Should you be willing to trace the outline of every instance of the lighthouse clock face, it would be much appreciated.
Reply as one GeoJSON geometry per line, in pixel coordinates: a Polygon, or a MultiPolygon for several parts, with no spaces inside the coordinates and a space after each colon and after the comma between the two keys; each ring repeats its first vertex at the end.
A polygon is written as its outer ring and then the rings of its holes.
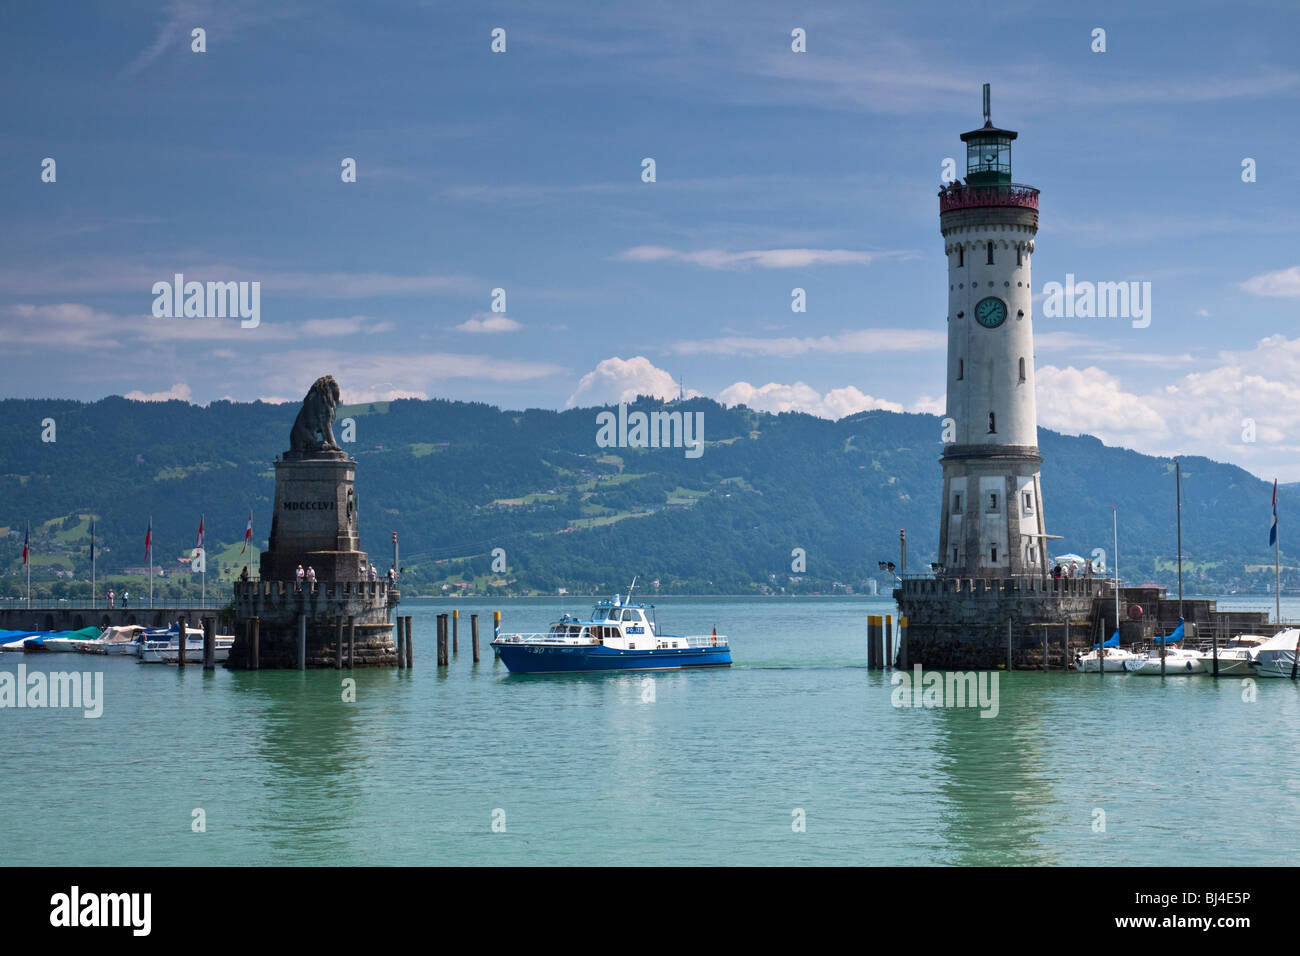
{"type": "Polygon", "coordinates": [[[987,297],[978,302],[975,308],[975,317],[978,323],[984,327],[992,329],[998,327],[1005,321],[1007,314],[1007,308],[1004,302],[996,297],[987,297]]]}

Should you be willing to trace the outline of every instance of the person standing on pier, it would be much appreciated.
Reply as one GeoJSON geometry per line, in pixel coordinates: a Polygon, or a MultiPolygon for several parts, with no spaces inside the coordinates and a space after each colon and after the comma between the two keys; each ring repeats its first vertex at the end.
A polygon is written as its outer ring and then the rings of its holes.
{"type": "Polygon", "coordinates": [[[304,578],[305,575],[304,570],[301,564],[299,564],[296,569],[295,575],[296,583],[296,590],[301,591],[304,578]]]}
{"type": "Polygon", "coordinates": [[[317,578],[314,566],[309,566],[306,573],[306,579],[308,583],[310,591],[314,592],[317,578]]]}
{"type": "Polygon", "coordinates": [[[114,608],[115,594],[112,588],[110,588],[107,593],[108,608],[111,610],[114,608]]]}
{"type": "Polygon", "coordinates": [[[122,596],[123,600],[123,606],[124,610],[129,608],[129,591],[125,590],[124,591],[122,596]]]}

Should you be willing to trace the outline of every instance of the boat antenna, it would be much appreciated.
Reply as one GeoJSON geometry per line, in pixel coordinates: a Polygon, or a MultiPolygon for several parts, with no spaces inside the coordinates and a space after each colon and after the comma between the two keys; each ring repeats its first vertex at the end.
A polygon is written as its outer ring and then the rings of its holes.
{"type": "Polygon", "coordinates": [[[634,578],[630,586],[628,594],[628,599],[626,603],[630,604],[631,602],[632,593],[635,587],[637,576],[635,574],[634,578]]]}

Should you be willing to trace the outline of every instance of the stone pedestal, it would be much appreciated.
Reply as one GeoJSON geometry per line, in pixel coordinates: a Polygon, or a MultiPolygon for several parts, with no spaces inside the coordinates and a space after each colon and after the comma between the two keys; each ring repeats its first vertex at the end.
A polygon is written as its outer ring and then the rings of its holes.
{"type": "Polygon", "coordinates": [[[351,629],[355,666],[394,666],[398,662],[393,638],[394,610],[401,596],[385,577],[373,582],[361,571],[369,556],[360,549],[355,481],[356,462],[340,451],[322,450],[287,453],[275,464],[276,484],[274,510],[268,549],[261,556],[259,580],[235,583],[236,635],[226,666],[237,670],[254,667],[248,623],[255,617],[259,620],[259,667],[269,669],[298,667],[300,630],[306,628],[305,668],[336,667],[339,654],[339,626],[342,622],[343,660],[348,660],[347,645],[351,629]],[[316,584],[295,580],[298,565],[315,570],[316,584]]]}

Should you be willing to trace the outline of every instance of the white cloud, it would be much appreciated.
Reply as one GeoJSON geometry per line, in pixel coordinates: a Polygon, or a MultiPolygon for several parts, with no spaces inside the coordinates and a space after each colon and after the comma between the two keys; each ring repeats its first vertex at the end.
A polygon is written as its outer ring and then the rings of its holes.
{"type": "Polygon", "coordinates": [[[124,397],[129,400],[143,402],[161,402],[176,399],[188,402],[192,400],[192,390],[186,383],[175,383],[167,390],[159,392],[147,393],[137,390],[128,392],[124,397]]]}
{"type": "MultiPolygon", "coordinates": [[[[679,393],[679,386],[670,373],[655,366],[645,357],[637,356],[625,360],[619,357],[611,357],[600,362],[595,369],[581,378],[576,389],[566,402],[566,407],[571,408],[581,403],[596,405],[632,401],[639,395],[648,395],[667,400],[676,398],[679,393]]],[[[687,389],[687,396],[696,396],[697,392],[687,389]]]]}
{"type": "Polygon", "coordinates": [[[1255,276],[1241,283],[1241,287],[1246,291],[1256,295],[1272,297],[1300,297],[1300,265],[1255,276]]]}
{"type": "Polygon", "coordinates": [[[902,405],[865,394],[855,387],[850,386],[833,389],[823,395],[802,381],[789,385],[771,382],[757,387],[741,380],[726,388],[718,395],[718,401],[727,406],[744,405],[755,410],[776,413],[792,411],[801,412],[833,420],[871,409],[882,409],[898,412],[905,410],[902,405]]]}
{"type": "Polygon", "coordinates": [[[710,269],[727,269],[755,267],[771,269],[798,268],[821,265],[854,264],[866,265],[882,258],[896,258],[907,254],[896,252],[872,252],[837,249],[822,249],[800,248],[738,251],[733,252],[715,248],[692,251],[683,251],[661,246],[645,245],[628,249],[614,256],[616,260],[634,262],[658,262],[665,261],[682,262],[710,269]]]}
{"type": "Polygon", "coordinates": [[[459,331],[471,333],[483,333],[492,334],[518,331],[522,326],[519,322],[504,315],[488,313],[478,313],[454,328],[459,331]]]}
{"type": "Polygon", "coordinates": [[[761,338],[736,336],[701,340],[682,340],[670,346],[670,351],[679,354],[751,355],[791,357],[813,352],[854,353],[936,351],[946,351],[946,336],[942,331],[898,328],[876,328],[816,337],[761,338]]]}
{"type": "Polygon", "coordinates": [[[360,333],[375,334],[391,331],[394,327],[394,323],[387,321],[373,321],[363,316],[353,316],[349,317],[310,319],[303,322],[301,326],[302,333],[313,336],[325,337],[351,335],[360,333]]]}

